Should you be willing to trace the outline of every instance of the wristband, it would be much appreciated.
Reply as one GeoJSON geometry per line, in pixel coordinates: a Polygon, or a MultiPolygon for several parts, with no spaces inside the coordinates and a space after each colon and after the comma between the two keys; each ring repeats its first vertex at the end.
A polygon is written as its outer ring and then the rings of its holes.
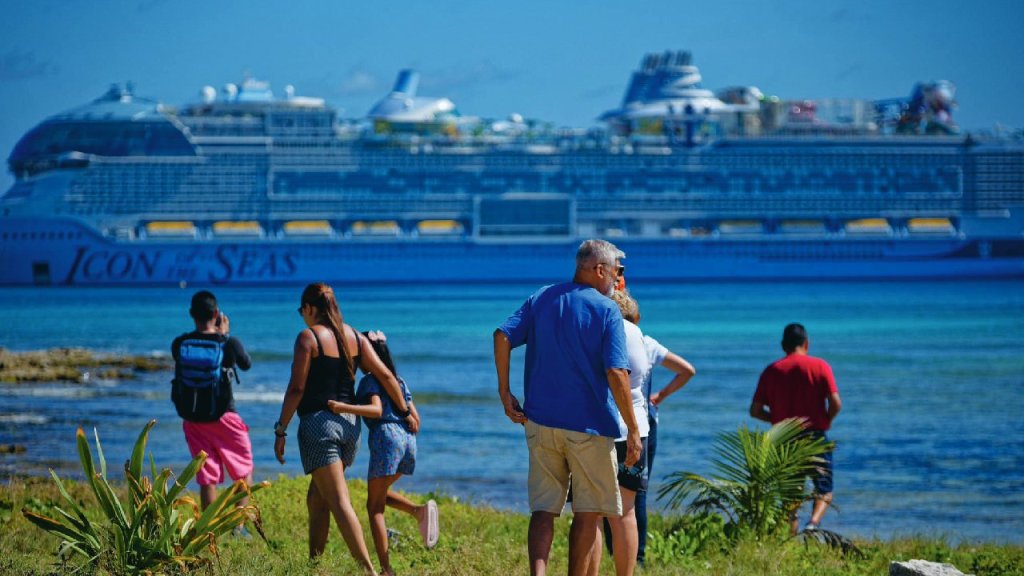
{"type": "Polygon", "coordinates": [[[396,406],[395,412],[396,416],[397,416],[403,419],[409,417],[411,414],[411,410],[407,405],[407,408],[405,412],[399,411],[396,406]]]}
{"type": "Polygon", "coordinates": [[[286,427],[282,425],[280,421],[276,421],[274,424],[274,430],[275,436],[279,437],[283,437],[287,436],[286,427]]]}

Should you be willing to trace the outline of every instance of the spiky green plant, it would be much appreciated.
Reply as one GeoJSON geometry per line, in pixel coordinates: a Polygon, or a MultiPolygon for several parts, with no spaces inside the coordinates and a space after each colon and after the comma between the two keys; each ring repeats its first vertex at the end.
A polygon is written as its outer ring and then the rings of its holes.
{"type": "Polygon", "coordinates": [[[156,422],[152,420],[144,426],[124,467],[125,481],[130,499],[123,505],[107,478],[107,466],[98,434],[95,430],[98,470],[85,434],[80,427],[77,431],[77,447],[84,474],[101,510],[102,522],[91,520],[85,508],[70,496],[61,480],[51,468],[50,473],[69,509],[54,508],[62,518],[54,519],[23,509],[24,516],[35,525],[62,539],[58,551],[62,561],[76,555],[85,559],[82,568],[101,568],[115,574],[135,574],[155,571],[172,564],[185,569],[210,562],[205,553],[217,554],[217,539],[244,522],[251,522],[260,536],[264,537],[259,509],[254,505],[236,506],[242,499],[270,484],[265,482],[252,487],[240,480],[224,491],[204,511],[184,490],[205,461],[207,454],[201,453],[189,463],[179,476],[173,479],[171,469],[165,469],[158,473],[150,453],[150,476],[143,476],[143,461],[149,432],[156,422]]]}
{"type": "Polygon", "coordinates": [[[759,537],[782,533],[782,528],[789,526],[789,512],[811,497],[805,490],[805,480],[822,461],[822,455],[832,448],[832,444],[822,439],[804,436],[803,420],[789,419],[776,424],[766,431],[753,431],[744,426],[734,432],[720,434],[713,449],[716,456],[711,463],[715,472],[709,479],[690,472],[676,472],[670,475],[668,481],[659,491],[659,499],[668,499],[669,508],[677,509],[689,502],[688,511],[697,513],[716,512],[727,518],[734,532],[750,532],[759,537]]]}

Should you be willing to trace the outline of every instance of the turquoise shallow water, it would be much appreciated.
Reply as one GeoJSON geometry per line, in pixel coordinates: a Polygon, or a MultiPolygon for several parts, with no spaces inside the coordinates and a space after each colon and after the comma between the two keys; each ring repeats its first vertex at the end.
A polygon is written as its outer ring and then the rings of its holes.
{"type": "MultiPolygon", "coordinates": [[[[836,441],[836,503],[840,509],[826,516],[826,526],[848,535],[881,536],[924,534],[960,539],[1024,542],[1024,281],[811,283],[710,283],[630,286],[642,306],[641,328],[697,366],[697,378],[664,404],[653,484],[677,469],[706,473],[715,435],[741,425],[758,426],[746,413],[760,369],[781,354],[777,343],[783,326],[790,321],[802,321],[811,333],[812,351],[832,363],[845,405],[831,435],[836,441]]],[[[343,287],[338,291],[345,319],[359,329],[386,330],[401,374],[411,385],[424,419],[417,473],[399,484],[413,491],[436,490],[496,507],[526,511],[526,449],[521,429],[507,421],[498,402],[491,351],[491,333],[537,286],[467,286],[343,287]]],[[[85,385],[0,385],[0,442],[26,445],[25,455],[0,455],[0,472],[44,474],[48,466],[70,475],[78,471],[73,442],[75,427],[97,428],[110,461],[124,459],[139,429],[150,417],[159,420],[150,444],[158,464],[179,468],[189,459],[179,423],[169,399],[169,371],[130,382],[92,381],[85,385]]],[[[191,326],[187,311],[191,289],[4,289],[0,289],[0,346],[20,350],[76,345],[109,352],[166,353],[171,339],[191,326]]],[[[255,367],[243,376],[236,403],[250,427],[259,479],[301,473],[297,450],[292,443],[285,467],[273,460],[271,431],[287,381],[292,343],[302,324],[295,310],[301,288],[215,289],[236,334],[253,354],[255,367]]],[[[364,476],[367,456],[364,444],[349,474],[364,476]]],[[[515,353],[514,388],[521,389],[521,352],[515,353]]],[[[669,373],[657,373],[656,387],[669,381],[669,373]]]]}

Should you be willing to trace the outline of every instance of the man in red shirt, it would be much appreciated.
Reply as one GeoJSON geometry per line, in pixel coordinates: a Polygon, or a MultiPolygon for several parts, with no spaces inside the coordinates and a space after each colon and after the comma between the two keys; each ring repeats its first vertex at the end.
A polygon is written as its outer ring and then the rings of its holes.
{"type": "MultiPolygon", "coordinates": [[[[801,324],[793,323],[785,327],[781,344],[786,356],[772,363],[762,372],[750,408],[750,416],[774,424],[789,418],[805,418],[809,436],[827,439],[826,432],[841,409],[841,402],[831,367],[824,360],[808,355],[809,343],[806,330],[801,324]]],[[[805,530],[815,530],[832,501],[832,453],[828,452],[823,457],[825,461],[812,479],[815,487],[815,503],[810,521],[805,525],[805,530]]],[[[791,532],[796,535],[798,528],[798,518],[794,509],[791,519],[791,532]]]]}

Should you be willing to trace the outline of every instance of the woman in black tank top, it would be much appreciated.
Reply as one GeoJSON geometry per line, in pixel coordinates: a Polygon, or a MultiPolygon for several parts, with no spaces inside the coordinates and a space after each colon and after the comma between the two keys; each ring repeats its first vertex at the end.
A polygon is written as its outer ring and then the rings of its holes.
{"type": "Polygon", "coordinates": [[[279,420],[275,424],[275,456],[283,464],[288,425],[297,411],[300,417],[299,436],[300,452],[305,472],[312,475],[307,501],[310,517],[309,557],[319,556],[325,548],[329,530],[329,517],[333,516],[350,552],[368,574],[376,574],[370,559],[359,521],[352,507],[345,484],[345,470],[351,465],[358,442],[360,421],[353,414],[337,414],[331,410],[333,403],[354,404],[355,371],[357,367],[375,376],[401,412],[409,410],[397,380],[381,361],[362,335],[344,323],[331,286],[317,283],[307,286],[303,293],[298,311],[307,327],[296,338],[290,381],[284,397],[279,420]]]}
{"type": "MultiPolygon", "coordinates": [[[[322,410],[329,410],[328,401],[334,401],[353,404],[355,397],[355,380],[346,358],[325,355],[321,341],[317,334],[317,326],[308,329],[316,341],[317,353],[310,362],[304,393],[297,409],[300,417],[322,410]]],[[[352,361],[352,365],[358,365],[360,360],[361,342],[357,337],[357,349],[352,361]]],[[[352,330],[346,326],[344,330],[352,330]]]]}

